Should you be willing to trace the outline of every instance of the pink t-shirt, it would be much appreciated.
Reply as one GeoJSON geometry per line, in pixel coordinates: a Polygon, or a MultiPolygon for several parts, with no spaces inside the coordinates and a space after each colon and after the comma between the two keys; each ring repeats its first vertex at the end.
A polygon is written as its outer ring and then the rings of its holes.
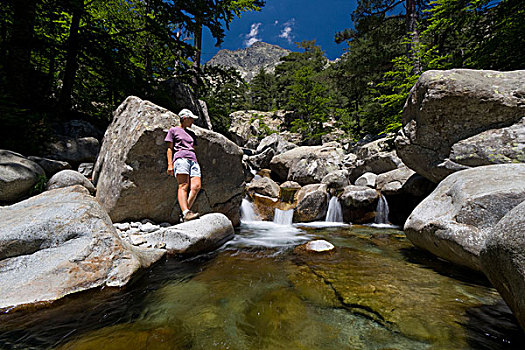
{"type": "Polygon", "coordinates": [[[173,161],[180,158],[189,159],[197,162],[194,147],[197,143],[196,139],[196,135],[190,130],[179,127],[173,127],[169,129],[169,130],[165,139],[166,142],[173,142],[174,150],[173,161]]]}

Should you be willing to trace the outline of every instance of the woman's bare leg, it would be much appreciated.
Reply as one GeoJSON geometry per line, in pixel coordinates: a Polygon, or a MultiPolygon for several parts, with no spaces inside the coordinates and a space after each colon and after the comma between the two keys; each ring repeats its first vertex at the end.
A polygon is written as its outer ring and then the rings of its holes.
{"type": "Polygon", "coordinates": [[[183,212],[188,209],[189,209],[188,204],[188,197],[189,179],[189,175],[187,174],[177,174],[176,177],[178,184],[178,195],[177,193],[178,200],[180,207],[183,212]]]}
{"type": "Polygon", "coordinates": [[[190,207],[190,210],[201,188],[201,178],[199,177],[192,177],[191,180],[190,191],[187,203],[189,209],[190,207]]]}

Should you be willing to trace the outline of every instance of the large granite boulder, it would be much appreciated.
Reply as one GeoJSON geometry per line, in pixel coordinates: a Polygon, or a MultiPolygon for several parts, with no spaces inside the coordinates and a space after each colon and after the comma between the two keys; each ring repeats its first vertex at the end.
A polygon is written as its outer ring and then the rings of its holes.
{"type": "Polygon", "coordinates": [[[398,155],[406,165],[432,181],[437,183],[453,172],[473,166],[502,163],[520,162],[524,160],[523,141],[523,119],[525,115],[525,71],[515,71],[505,72],[461,69],[443,71],[425,71],[411,90],[403,111],[403,126],[396,139],[396,147],[398,155]]]}
{"type": "Polygon", "coordinates": [[[66,295],[93,288],[105,286],[118,287],[125,285],[138,269],[149,266],[164,255],[165,251],[153,249],[142,249],[131,246],[119,238],[108,215],[86,189],[80,186],[76,186],[48,191],[14,205],[0,208],[0,309],[23,307],[32,304],[54,301],[66,295]]]}
{"type": "Polygon", "coordinates": [[[6,150],[0,150],[0,202],[13,202],[27,195],[33,186],[38,182],[41,177],[45,176],[44,170],[36,163],[26,158],[21,154],[6,150]]]}
{"type": "Polygon", "coordinates": [[[525,200],[507,213],[493,228],[480,254],[480,258],[483,271],[502,296],[513,312],[522,328],[525,329],[525,295],[523,292],[525,289],[525,200]]]}
{"type": "Polygon", "coordinates": [[[164,244],[168,254],[198,254],[211,251],[219,247],[225,242],[234,236],[234,229],[232,223],[224,214],[218,213],[202,215],[199,219],[183,223],[143,235],[143,237],[147,243],[153,246],[164,244]]]}
{"type": "Polygon", "coordinates": [[[293,222],[309,222],[322,220],[326,215],[328,207],[328,190],[326,185],[316,184],[312,184],[302,187],[296,194],[297,205],[295,208],[293,215],[293,222]]]}
{"type": "Polygon", "coordinates": [[[272,133],[272,134],[262,139],[256,149],[258,153],[264,152],[266,149],[270,148],[274,150],[276,154],[283,153],[297,147],[294,143],[288,141],[279,133],[272,133]]]}
{"type": "Polygon", "coordinates": [[[343,149],[329,145],[322,146],[306,146],[298,147],[284,153],[276,155],[271,161],[270,166],[273,175],[275,175],[279,181],[283,182],[288,180],[297,182],[302,185],[320,183],[325,176],[334,171],[344,169],[343,163],[344,153],[343,149]]]}
{"type": "Polygon", "coordinates": [[[80,185],[86,188],[92,194],[96,191],[92,183],[85,176],[78,172],[73,170],[62,170],[51,177],[48,182],[46,188],[48,190],[78,185],[80,185]]]}
{"type": "Polygon", "coordinates": [[[404,231],[413,244],[451,262],[477,270],[481,270],[479,258],[480,251],[493,230],[494,225],[509,211],[525,199],[525,164],[502,164],[478,167],[461,171],[450,175],[438,185],[436,189],[416,207],[405,223],[404,231]]]}
{"type": "MultiPolygon", "coordinates": [[[[118,222],[132,220],[140,220],[146,217],[158,222],[166,222],[175,223],[179,221],[180,209],[177,200],[177,184],[174,178],[166,174],[167,165],[165,136],[168,129],[178,124],[179,120],[177,115],[148,101],[144,101],[132,95],[124,101],[115,112],[113,121],[106,132],[100,154],[95,165],[93,180],[97,188],[97,198],[108,212],[113,221],[118,222]]],[[[240,148],[219,134],[193,125],[192,130],[197,136],[196,152],[202,172],[202,189],[192,209],[201,213],[220,212],[226,215],[236,226],[240,222],[239,212],[244,186],[244,178],[242,162],[242,152],[240,148]]]]}

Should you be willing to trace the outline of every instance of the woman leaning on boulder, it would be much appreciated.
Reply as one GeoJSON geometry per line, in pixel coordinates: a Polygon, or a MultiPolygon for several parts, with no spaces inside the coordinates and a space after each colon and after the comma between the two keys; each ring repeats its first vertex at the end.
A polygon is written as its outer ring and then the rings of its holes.
{"type": "Polygon", "coordinates": [[[196,136],[189,128],[192,126],[194,119],[199,119],[189,109],[183,109],[179,112],[180,122],[180,126],[170,128],[165,139],[167,143],[167,157],[168,165],[167,174],[175,176],[178,184],[178,200],[182,213],[183,222],[199,218],[199,214],[190,210],[201,188],[201,170],[196,157],[194,147],[197,143],[196,136]]]}

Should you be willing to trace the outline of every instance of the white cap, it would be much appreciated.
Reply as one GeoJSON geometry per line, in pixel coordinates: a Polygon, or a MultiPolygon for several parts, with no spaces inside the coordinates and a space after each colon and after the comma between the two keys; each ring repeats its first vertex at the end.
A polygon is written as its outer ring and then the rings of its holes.
{"type": "Polygon", "coordinates": [[[178,114],[180,118],[189,118],[198,119],[198,116],[194,115],[189,109],[182,109],[178,114]]]}

